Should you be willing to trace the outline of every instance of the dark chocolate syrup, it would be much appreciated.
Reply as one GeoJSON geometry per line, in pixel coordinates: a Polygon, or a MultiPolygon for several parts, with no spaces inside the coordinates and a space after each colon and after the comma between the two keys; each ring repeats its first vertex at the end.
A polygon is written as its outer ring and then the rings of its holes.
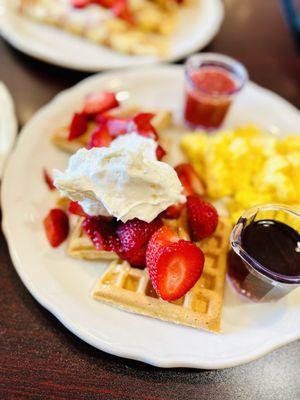
{"type": "Polygon", "coordinates": [[[249,255],[263,266],[273,272],[289,276],[295,276],[300,275],[300,236],[298,232],[291,227],[284,223],[272,220],[263,220],[259,221],[255,221],[246,227],[242,235],[242,247],[249,255]]]}
{"type": "MultiPolygon", "coordinates": [[[[280,280],[276,274],[280,274],[286,276],[300,276],[300,235],[296,230],[284,223],[272,220],[262,220],[253,222],[244,229],[241,238],[241,246],[248,255],[266,269],[265,275],[274,280],[280,280]]],[[[273,285],[267,281],[263,280],[249,272],[249,269],[240,257],[232,250],[229,254],[228,261],[228,273],[235,288],[242,294],[255,300],[259,300],[263,298],[273,289],[273,285]]],[[[250,264],[252,260],[247,260],[250,264]]],[[[280,298],[279,290],[278,294],[280,298]]]]}

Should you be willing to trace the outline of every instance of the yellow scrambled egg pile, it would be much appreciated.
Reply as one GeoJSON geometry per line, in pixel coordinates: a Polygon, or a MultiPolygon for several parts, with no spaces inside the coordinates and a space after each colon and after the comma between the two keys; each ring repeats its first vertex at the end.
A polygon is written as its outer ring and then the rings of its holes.
{"type": "Polygon", "coordinates": [[[286,136],[281,139],[262,132],[254,126],[251,125],[231,131],[222,131],[215,134],[191,133],[184,136],[181,143],[183,149],[189,160],[205,183],[207,188],[208,196],[213,199],[224,198],[234,221],[248,208],[263,203],[281,203],[296,206],[300,204],[300,136],[286,136]]]}

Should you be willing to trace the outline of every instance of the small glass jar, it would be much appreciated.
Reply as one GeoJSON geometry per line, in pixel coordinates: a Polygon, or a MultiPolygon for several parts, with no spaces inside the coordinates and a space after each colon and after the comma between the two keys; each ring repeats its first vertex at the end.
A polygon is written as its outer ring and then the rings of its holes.
{"type": "Polygon", "coordinates": [[[185,65],[186,91],[186,95],[184,111],[184,117],[187,124],[191,129],[202,128],[209,130],[218,128],[224,120],[235,96],[241,91],[248,79],[248,73],[244,66],[240,63],[229,57],[218,54],[210,53],[199,53],[188,58],[185,65]]]}
{"type": "MultiPolygon", "coordinates": [[[[228,256],[228,275],[233,285],[238,292],[254,301],[265,301],[276,300],[284,296],[296,288],[300,286],[300,214],[294,210],[282,205],[275,205],[271,204],[253,208],[247,211],[240,217],[231,234],[231,250],[228,256]],[[258,261],[253,254],[251,256],[246,250],[243,241],[243,237],[246,228],[255,222],[259,222],[264,223],[264,221],[274,221],[289,226],[299,240],[298,242],[296,238],[294,259],[297,265],[293,265],[294,271],[293,275],[279,272],[274,260],[274,269],[267,268],[263,263],[258,261]]],[[[268,248],[264,247],[263,251],[269,256],[272,251],[272,247],[268,248]]],[[[279,250],[284,253],[285,247],[279,242],[273,244],[282,248],[279,250]]],[[[256,236],[256,243],[260,243],[256,236]]]]}

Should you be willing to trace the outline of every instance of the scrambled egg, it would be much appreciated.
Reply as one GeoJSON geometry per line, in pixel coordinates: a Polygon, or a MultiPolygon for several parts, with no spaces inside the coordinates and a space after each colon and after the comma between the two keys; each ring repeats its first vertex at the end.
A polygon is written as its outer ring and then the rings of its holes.
{"type": "Polygon", "coordinates": [[[296,206],[300,204],[300,136],[286,136],[281,139],[262,132],[254,126],[251,125],[231,131],[222,131],[215,134],[191,133],[184,136],[181,143],[182,147],[188,158],[206,185],[208,196],[213,199],[224,199],[234,222],[247,208],[264,203],[281,203],[296,206]]]}

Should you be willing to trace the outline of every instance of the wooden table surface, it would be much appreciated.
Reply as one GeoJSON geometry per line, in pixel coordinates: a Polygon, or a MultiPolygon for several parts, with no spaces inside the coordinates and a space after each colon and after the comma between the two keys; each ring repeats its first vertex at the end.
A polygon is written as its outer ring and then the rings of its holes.
{"type": "MultiPolygon", "coordinates": [[[[0,232],[0,399],[135,399],[159,400],[192,399],[214,399],[281,400],[300,399],[300,341],[288,345],[259,360],[244,366],[218,371],[205,371],[181,369],[158,369],[141,363],[112,356],[96,350],[73,335],[48,312],[35,301],[20,280],[13,267],[3,235],[0,232]]],[[[225,0],[226,18],[221,30],[207,50],[224,53],[239,59],[246,65],[253,81],[278,93],[296,106],[300,108],[300,66],[299,53],[281,11],[280,2],[275,0],[225,0]]],[[[10,89],[15,100],[19,121],[21,126],[44,104],[63,89],[71,86],[86,76],[86,74],[56,68],[34,60],[14,50],[0,39],[0,77],[10,89]]]]}

